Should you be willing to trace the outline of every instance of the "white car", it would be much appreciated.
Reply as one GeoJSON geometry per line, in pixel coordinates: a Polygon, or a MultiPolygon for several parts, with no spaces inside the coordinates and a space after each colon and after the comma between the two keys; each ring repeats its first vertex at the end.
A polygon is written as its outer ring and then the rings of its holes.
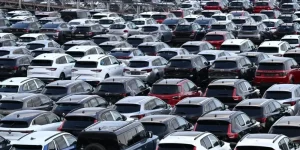
{"type": "Polygon", "coordinates": [[[127,39],[129,36],[139,34],[139,27],[137,27],[134,23],[130,22],[128,22],[124,24],[112,24],[109,28],[109,30],[108,34],[112,34],[121,36],[122,38],[127,39]]]}
{"type": "Polygon", "coordinates": [[[270,150],[268,149],[277,150],[296,150],[300,149],[286,136],[281,134],[247,134],[249,135],[245,135],[237,144],[235,150],[255,149],[270,150]]]}
{"type": "Polygon", "coordinates": [[[286,35],[280,39],[282,40],[280,41],[285,41],[289,43],[292,48],[300,47],[300,35],[286,35]]]}
{"type": "Polygon", "coordinates": [[[31,53],[28,49],[20,47],[14,46],[8,46],[6,47],[0,47],[0,56],[9,55],[19,54],[24,55],[31,55],[31,53]]]}
{"type": "Polygon", "coordinates": [[[155,20],[152,18],[139,18],[132,20],[133,23],[140,28],[145,25],[148,25],[157,24],[156,20],[155,20]]]}
{"type": "Polygon", "coordinates": [[[117,60],[114,56],[108,55],[87,55],[89,56],[85,56],[76,62],[74,67],[72,70],[72,80],[83,80],[89,82],[99,82],[109,77],[116,76],[122,76],[123,70],[125,66],[126,65],[117,60]]]}
{"type": "Polygon", "coordinates": [[[103,17],[105,18],[101,18],[99,21],[99,24],[106,28],[109,28],[110,25],[115,24],[124,24],[125,22],[125,21],[123,18],[119,17],[103,17]]]}
{"type": "Polygon", "coordinates": [[[16,41],[18,39],[14,34],[10,33],[0,33],[0,39],[2,40],[6,40],[9,39],[7,40],[12,40],[16,41]]]}
{"type": "Polygon", "coordinates": [[[31,64],[28,68],[27,73],[27,77],[32,77],[39,78],[43,80],[49,80],[58,79],[63,80],[67,78],[71,77],[71,71],[74,65],[76,60],[69,55],[68,54],[50,53],[45,53],[47,54],[42,54],[36,57],[32,60],[31,64]]]}
{"type": "Polygon", "coordinates": [[[264,41],[264,42],[260,44],[257,50],[257,52],[262,52],[270,56],[270,57],[275,56],[282,57],[286,51],[292,49],[292,48],[288,42],[284,41],[264,41]]]}
{"type": "Polygon", "coordinates": [[[78,60],[83,57],[88,55],[97,54],[103,54],[105,53],[104,50],[103,50],[98,46],[92,46],[84,45],[80,45],[78,46],[74,46],[68,49],[65,53],[70,55],[71,56],[75,59],[78,60]]]}
{"type": "Polygon", "coordinates": [[[170,134],[159,142],[157,150],[163,149],[162,150],[170,148],[170,149],[175,147],[182,150],[188,149],[199,150],[208,150],[206,149],[213,150],[231,150],[230,145],[229,143],[221,141],[214,135],[208,132],[185,131],[184,131],[178,131],[180,132],[175,132],[170,134]]]}
{"type": "Polygon", "coordinates": [[[11,141],[11,146],[12,146],[11,150],[28,149],[30,148],[31,150],[35,149],[46,150],[63,150],[61,149],[68,150],[75,150],[76,146],[77,139],[72,135],[70,133],[55,131],[37,131],[39,132],[34,132],[26,135],[22,137],[17,140],[11,141]]]}
{"type": "Polygon", "coordinates": [[[230,21],[235,17],[231,14],[221,13],[220,14],[216,14],[212,15],[211,19],[212,18],[214,18],[219,22],[226,22],[230,21]]]}
{"type": "Polygon", "coordinates": [[[22,34],[24,35],[20,36],[18,42],[17,40],[17,45],[19,46],[23,46],[29,43],[30,42],[38,40],[49,40],[49,37],[46,35],[42,33],[31,33],[27,34],[22,34]]]}
{"type": "Polygon", "coordinates": [[[75,27],[79,25],[92,24],[94,24],[92,23],[94,22],[89,19],[74,19],[70,21],[69,21],[68,25],[74,28],[75,27]]]}

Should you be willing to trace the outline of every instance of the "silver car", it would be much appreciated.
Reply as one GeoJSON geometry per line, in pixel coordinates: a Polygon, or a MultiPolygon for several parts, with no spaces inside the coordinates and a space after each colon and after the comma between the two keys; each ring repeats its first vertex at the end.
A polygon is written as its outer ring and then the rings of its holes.
{"type": "Polygon", "coordinates": [[[164,76],[164,68],[166,67],[167,61],[167,60],[160,56],[136,56],[129,60],[128,67],[125,67],[123,73],[124,76],[133,77],[137,77],[144,81],[145,82],[149,83],[153,83],[157,81],[159,79],[164,76]]]}
{"type": "Polygon", "coordinates": [[[139,27],[137,27],[134,23],[130,22],[126,22],[125,24],[117,23],[119,24],[114,24],[110,25],[108,34],[118,35],[125,39],[126,39],[130,36],[132,35],[139,34],[139,27]]]}
{"type": "Polygon", "coordinates": [[[128,96],[118,101],[115,105],[117,111],[128,118],[139,119],[149,115],[162,114],[170,114],[172,107],[168,104],[166,103],[162,100],[156,97],[150,96],[128,96]]]}

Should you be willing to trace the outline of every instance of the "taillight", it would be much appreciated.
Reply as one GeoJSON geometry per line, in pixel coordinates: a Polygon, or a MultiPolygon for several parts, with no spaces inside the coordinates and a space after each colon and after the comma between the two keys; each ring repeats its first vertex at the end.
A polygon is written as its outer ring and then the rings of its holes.
{"type": "Polygon", "coordinates": [[[197,148],[198,147],[194,146],[193,150],[197,150],[197,148]]]}
{"type": "Polygon", "coordinates": [[[126,93],[121,93],[120,95],[124,97],[128,96],[127,95],[126,93]]]}
{"type": "Polygon", "coordinates": [[[232,96],[234,100],[242,100],[242,97],[237,95],[236,90],[236,88],[234,88],[233,95],[232,96]]]}
{"type": "Polygon", "coordinates": [[[125,30],[122,32],[127,33],[128,33],[128,30],[125,30]]]}
{"type": "Polygon", "coordinates": [[[152,69],[144,69],[140,71],[145,71],[149,73],[150,72],[152,72],[152,69]]]}
{"type": "Polygon", "coordinates": [[[57,128],[57,131],[61,131],[63,126],[65,122],[65,120],[64,120],[61,125],[57,128]]]}
{"type": "Polygon", "coordinates": [[[94,34],[91,32],[87,32],[88,35],[92,36],[94,34]]]}
{"type": "Polygon", "coordinates": [[[72,69],[71,72],[75,72],[79,70],[76,69],[72,69]]]}
{"type": "Polygon", "coordinates": [[[103,70],[101,69],[94,69],[96,70],[92,70],[90,71],[97,72],[101,72],[103,70]]]}
{"type": "Polygon", "coordinates": [[[282,104],[291,104],[289,105],[294,106],[296,103],[296,101],[293,101],[289,102],[285,102],[282,104]]]}
{"type": "Polygon", "coordinates": [[[123,69],[123,72],[130,71],[129,69],[123,69]]]}
{"type": "Polygon", "coordinates": [[[197,125],[197,121],[194,126],[193,132],[194,131],[196,131],[197,125]]]}
{"type": "Polygon", "coordinates": [[[146,114],[144,114],[140,115],[133,116],[130,118],[136,118],[141,119],[146,116],[144,115],[146,114]]]}
{"type": "Polygon", "coordinates": [[[58,69],[56,68],[46,68],[46,70],[52,71],[56,71],[58,69]]]}
{"type": "Polygon", "coordinates": [[[14,65],[13,70],[18,70],[18,68],[19,67],[15,66],[14,65]]]}
{"type": "Polygon", "coordinates": [[[279,77],[280,75],[282,77],[287,75],[287,73],[286,72],[283,72],[279,73],[279,77]]]}
{"type": "Polygon", "coordinates": [[[232,125],[230,124],[229,123],[228,128],[227,134],[228,138],[233,139],[234,139],[238,138],[238,134],[236,133],[232,133],[232,125]]]}
{"type": "Polygon", "coordinates": [[[259,118],[255,120],[259,121],[261,123],[266,123],[267,118],[259,118]]]}
{"type": "Polygon", "coordinates": [[[95,118],[94,123],[97,123],[99,121],[96,119],[95,118]]]}

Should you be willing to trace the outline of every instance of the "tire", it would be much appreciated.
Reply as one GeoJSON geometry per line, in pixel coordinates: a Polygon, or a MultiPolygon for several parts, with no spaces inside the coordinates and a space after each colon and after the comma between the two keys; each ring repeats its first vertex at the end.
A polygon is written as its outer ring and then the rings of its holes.
{"type": "Polygon", "coordinates": [[[85,148],[84,150],[106,150],[106,148],[99,144],[90,144],[86,147],[85,148]]]}
{"type": "Polygon", "coordinates": [[[65,77],[64,73],[61,73],[59,77],[59,80],[64,80],[65,78],[65,77]]]}
{"type": "Polygon", "coordinates": [[[104,78],[105,79],[109,78],[109,75],[107,73],[104,78]]]}

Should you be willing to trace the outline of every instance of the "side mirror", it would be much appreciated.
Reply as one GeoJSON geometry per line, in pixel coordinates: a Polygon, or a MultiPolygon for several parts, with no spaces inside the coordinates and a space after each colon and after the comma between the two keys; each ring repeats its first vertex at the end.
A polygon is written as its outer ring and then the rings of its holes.
{"type": "Polygon", "coordinates": [[[295,69],[299,68],[299,65],[293,65],[292,64],[291,69],[295,69]]]}
{"type": "Polygon", "coordinates": [[[221,147],[225,144],[224,142],[220,140],[219,143],[221,147]]]}
{"type": "Polygon", "coordinates": [[[152,138],[153,137],[153,133],[151,131],[147,131],[147,136],[148,138],[152,138]]]}
{"type": "Polygon", "coordinates": [[[256,122],[256,120],[254,119],[252,119],[250,120],[252,124],[255,124],[256,122]]]}
{"type": "Polygon", "coordinates": [[[225,110],[229,108],[229,106],[228,105],[224,105],[223,108],[225,110]]]}
{"type": "Polygon", "coordinates": [[[125,121],[127,120],[127,117],[123,115],[120,116],[122,116],[122,120],[125,121]]]}
{"type": "Polygon", "coordinates": [[[197,87],[197,90],[200,91],[201,89],[201,87],[197,87]]]}

